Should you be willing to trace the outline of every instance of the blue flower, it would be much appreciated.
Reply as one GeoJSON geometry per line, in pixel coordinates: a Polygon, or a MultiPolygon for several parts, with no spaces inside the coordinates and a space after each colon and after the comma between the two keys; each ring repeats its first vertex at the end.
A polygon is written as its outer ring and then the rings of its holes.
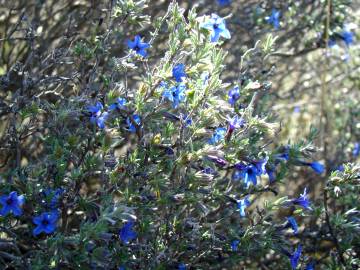
{"type": "Polygon", "coordinates": [[[310,204],[310,200],[309,202],[307,194],[306,189],[306,187],[304,190],[304,193],[300,195],[300,197],[296,199],[292,199],[291,202],[292,204],[301,206],[302,207],[306,209],[312,210],[311,209],[310,204]]]}
{"type": "Polygon", "coordinates": [[[23,211],[20,207],[24,204],[25,200],[23,195],[18,196],[16,191],[13,191],[8,194],[10,195],[4,195],[0,196],[0,204],[2,205],[2,209],[0,211],[0,216],[4,216],[11,212],[14,216],[18,216],[22,215],[23,211]]]}
{"type": "Polygon", "coordinates": [[[322,163],[316,162],[312,162],[311,161],[310,166],[316,173],[320,174],[324,172],[324,165],[320,164],[322,163]]]}
{"type": "Polygon", "coordinates": [[[97,118],[97,122],[96,120],[98,126],[100,129],[104,129],[105,127],[105,123],[109,115],[108,112],[104,112],[97,118]]]}
{"type": "Polygon", "coordinates": [[[103,108],[103,104],[102,106],[101,102],[97,101],[95,105],[88,106],[87,109],[88,111],[94,115],[98,115],[101,111],[103,108]]]}
{"type": "Polygon", "coordinates": [[[293,231],[295,235],[296,234],[298,233],[298,226],[296,221],[294,217],[287,217],[287,223],[286,223],[284,228],[290,228],[288,227],[292,228],[293,231]]]}
{"type": "Polygon", "coordinates": [[[136,239],[137,235],[137,233],[133,230],[134,222],[132,221],[127,221],[120,230],[119,233],[119,235],[121,240],[124,244],[128,244],[131,240],[136,239]]]}
{"type": "Polygon", "coordinates": [[[253,164],[256,166],[258,173],[258,175],[265,174],[266,174],[266,170],[265,167],[267,163],[269,158],[267,157],[260,160],[254,161],[253,160],[253,164]]]}
{"type": "Polygon", "coordinates": [[[33,223],[37,225],[33,231],[34,236],[36,236],[43,232],[47,234],[50,234],[54,232],[56,228],[56,224],[59,216],[57,212],[58,211],[52,211],[50,212],[45,212],[43,213],[39,216],[33,218],[33,223]]]}
{"type": "Polygon", "coordinates": [[[246,196],[244,199],[240,200],[237,201],[237,206],[239,210],[240,217],[245,217],[246,213],[245,215],[245,209],[250,205],[249,196],[246,196]]]}
{"type": "Polygon", "coordinates": [[[170,88],[165,88],[163,92],[162,97],[173,103],[172,104],[173,108],[177,108],[179,106],[180,102],[184,101],[186,96],[185,95],[185,91],[186,87],[185,84],[181,83],[177,84],[177,85],[170,88]]]}
{"type": "Polygon", "coordinates": [[[234,88],[230,90],[228,94],[229,98],[228,102],[232,105],[234,105],[236,102],[240,97],[240,91],[238,86],[235,86],[234,88]]]}
{"type": "Polygon", "coordinates": [[[325,166],[318,162],[301,162],[302,165],[308,166],[312,168],[317,174],[321,174],[323,173],[325,168],[323,167],[325,166]]]}
{"type": "Polygon", "coordinates": [[[120,270],[125,270],[127,269],[123,266],[121,266],[117,269],[120,270]]]}
{"type": "Polygon", "coordinates": [[[109,115],[108,112],[102,112],[103,108],[103,106],[99,101],[93,106],[88,106],[87,110],[91,113],[90,122],[94,124],[96,123],[97,124],[99,128],[103,129],[105,126],[105,122],[107,119],[109,115]]]}
{"type": "Polygon", "coordinates": [[[234,252],[238,251],[238,246],[240,242],[239,240],[233,240],[230,245],[231,246],[231,250],[234,252]]]}
{"type": "Polygon", "coordinates": [[[231,2],[231,0],[217,0],[218,4],[221,6],[229,5],[231,2]]]}
{"type": "Polygon", "coordinates": [[[315,261],[310,261],[312,262],[309,262],[306,266],[305,270],[314,270],[315,265],[315,261]]]}
{"type": "Polygon", "coordinates": [[[150,46],[148,43],[144,42],[141,41],[141,37],[138,35],[136,35],[134,39],[134,41],[128,40],[127,43],[128,47],[133,50],[138,54],[144,57],[148,56],[147,55],[146,49],[150,47],[150,46]]]}
{"type": "Polygon", "coordinates": [[[46,200],[42,202],[46,205],[46,206],[53,210],[57,208],[59,203],[59,200],[61,196],[65,191],[64,189],[60,188],[53,190],[49,188],[41,192],[43,193],[43,194],[46,198],[46,200]]]}
{"type": "Polygon", "coordinates": [[[183,78],[186,77],[185,66],[184,64],[180,63],[173,67],[172,71],[172,75],[174,78],[176,82],[182,82],[183,78]]]}
{"type": "Polygon", "coordinates": [[[184,263],[180,263],[178,266],[178,270],[186,270],[186,265],[184,263]]]}
{"type": "Polygon", "coordinates": [[[181,114],[181,117],[184,122],[186,128],[187,127],[188,127],[192,125],[192,120],[189,116],[185,114],[181,114]]]}
{"type": "Polygon", "coordinates": [[[238,115],[236,115],[232,118],[228,118],[229,126],[229,130],[231,134],[236,128],[243,128],[245,123],[245,121],[242,117],[241,119],[238,115]]]}
{"type": "Polygon", "coordinates": [[[265,18],[266,22],[273,25],[273,27],[277,30],[278,30],[280,26],[280,22],[279,19],[281,12],[273,8],[272,11],[271,15],[265,18]]]}
{"type": "Polygon", "coordinates": [[[312,170],[313,169],[317,174],[321,174],[323,173],[325,169],[324,165],[323,165],[320,163],[316,161],[308,163],[306,165],[310,166],[312,170]]]}
{"type": "MultiPolygon", "coordinates": [[[[344,29],[341,33],[337,34],[337,37],[341,37],[339,38],[344,41],[345,45],[348,47],[352,44],[354,43],[354,33],[346,29],[344,29]]],[[[335,37],[329,39],[328,44],[329,47],[334,47],[336,45],[336,41],[335,37]]]]}
{"type": "Polygon", "coordinates": [[[346,30],[344,30],[344,31],[340,33],[340,35],[341,39],[345,42],[346,46],[350,46],[354,41],[354,33],[350,31],[346,30]]]}
{"type": "Polygon", "coordinates": [[[241,163],[239,163],[235,165],[236,170],[235,170],[233,175],[232,178],[234,181],[238,181],[240,179],[244,180],[244,182],[247,187],[248,188],[252,182],[253,186],[257,184],[257,177],[261,174],[255,165],[251,164],[246,165],[241,163]]]}
{"type": "Polygon", "coordinates": [[[301,244],[299,244],[296,250],[290,257],[290,261],[292,269],[295,270],[297,267],[300,257],[301,256],[302,248],[301,244]]]}
{"type": "Polygon", "coordinates": [[[52,209],[56,209],[58,207],[59,201],[62,195],[65,191],[65,190],[61,188],[57,188],[54,192],[54,193],[50,201],[49,207],[52,209]]]}
{"type": "Polygon", "coordinates": [[[126,104],[127,104],[127,100],[124,98],[118,97],[114,103],[109,106],[109,110],[111,111],[117,109],[124,109],[126,104]]]}
{"type": "MultiPolygon", "coordinates": [[[[128,124],[128,129],[131,133],[135,133],[136,132],[136,128],[133,122],[132,122],[130,117],[129,116],[126,120],[127,126],[128,124]]],[[[137,126],[140,126],[141,122],[140,116],[136,114],[135,113],[132,117],[133,120],[137,126]]]]}
{"type": "Polygon", "coordinates": [[[224,19],[215,14],[212,14],[210,18],[205,22],[200,24],[200,27],[206,29],[210,30],[211,34],[210,39],[211,37],[211,42],[217,42],[221,36],[227,39],[231,39],[231,35],[229,31],[226,27],[226,24],[224,19]]]}
{"type": "Polygon", "coordinates": [[[212,136],[208,141],[208,143],[213,145],[218,143],[219,142],[224,139],[227,129],[225,128],[224,128],[218,127],[220,128],[217,128],[212,136]]]}
{"type": "Polygon", "coordinates": [[[356,142],[352,151],[353,158],[354,157],[355,157],[359,156],[360,152],[360,143],[358,142],[356,142]]]}

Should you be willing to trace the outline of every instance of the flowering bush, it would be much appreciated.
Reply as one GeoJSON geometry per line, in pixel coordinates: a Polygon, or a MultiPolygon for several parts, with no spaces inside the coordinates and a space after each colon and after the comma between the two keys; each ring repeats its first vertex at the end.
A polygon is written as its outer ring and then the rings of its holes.
{"type": "MultiPolygon", "coordinates": [[[[226,44],[236,37],[229,24],[230,17],[217,15],[215,11],[197,14],[202,7],[185,10],[174,1],[158,16],[151,18],[145,0],[101,2],[97,7],[101,17],[90,27],[82,28],[70,19],[50,48],[43,48],[40,25],[21,14],[2,40],[6,65],[2,67],[0,113],[1,118],[0,195],[0,265],[6,269],[227,269],[354,269],[359,268],[359,204],[358,200],[360,167],[355,162],[359,155],[359,144],[354,145],[351,155],[343,158],[343,167],[334,169],[316,160],[314,143],[319,132],[311,128],[307,138],[287,143],[277,141],[282,127],[265,103],[272,98],[271,69],[277,36],[268,33],[240,52],[238,67],[228,66],[226,44]],[[300,168],[315,179],[324,179],[321,200],[311,201],[317,191],[304,182],[302,193],[286,194],[281,190],[300,168]],[[13,59],[8,45],[19,40],[20,45],[14,46],[19,59],[13,59]],[[226,74],[235,72],[237,77],[225,80],[226,74]]],[[[273,7],[256,15],[255,26],[280,30],[282,11],[273,7]]],[[[341,39],[348,47],[356,40],[351,31],[345,30],[339,34],[327,35],[319,46],[330,47],[341,39]]],[[[226,8],[233,1],[214,1],[213,6],[226,8]]],[[[88,19],[89,8],[82,15],[88,19]]]]}

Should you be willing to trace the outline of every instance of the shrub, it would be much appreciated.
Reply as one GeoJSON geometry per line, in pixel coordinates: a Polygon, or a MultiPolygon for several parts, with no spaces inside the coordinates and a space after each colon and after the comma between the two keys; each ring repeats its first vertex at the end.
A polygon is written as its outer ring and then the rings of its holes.
{"type": "MultiPolygon", "coordinates": [[[[312,127],[306,139],[285,143],[278,142],[281,130],[280,121],[266,104],[274,101],[271,81],[276,42],[286,43],[269,32],[241,52],[237,68],[227,62],[227,44],[233,45],[236,34],[228,26],[229,17],[223,17],[210,12],[200,16],[195,8],[185,10],[174,1],[155,19],[146,14],[155,12],[155,7],[147,6],[145,1],[100,1],[94,7],[63,1],[68,4],[66,11],[71,15],[66,26],[56,17],[33,21],[22,13],[2,40],[4,65],[1,80],[1,124],[0,243],[0,264],[7,269],[182,269],[284,269],[288,268],[355,269],[360,263],[358,259],[359,229],[358,195],[359,189],[359,166],[355,164],[359,147],[355,145],[351,158],[345,155],[342,162],[351,161],[335,171],[315,160],[315,141],[319,132],[312,127]],[[315,191],[303,183],[301,193],[283,195],[281,188],[289,184],[293,174],[298,172],[299,166],[311,177],[325,180],[321,200],[312,201],[315,191]],[[53,21],[63,24],[41,34],[40,27],[48,25],[53,21]],[[101,14],[95,22],[86,22],[90,12],[101,14]]],[[[255,15],[255,27],[280,29],[280,10],[270,8],[255,15]]],[[[316,48],[328,47],[327,43],[336,35],[325,35],[316,48]]],[[[47,6],[39,0],[34,6],[47,6]]],[[[340,35],[346,41],[351,41],[349,36],[340,35]]],[[[223,5],[231,1],[218,1],[223,5]]],[[[57,10],[55,4],[49,10],[57,10]]]]}

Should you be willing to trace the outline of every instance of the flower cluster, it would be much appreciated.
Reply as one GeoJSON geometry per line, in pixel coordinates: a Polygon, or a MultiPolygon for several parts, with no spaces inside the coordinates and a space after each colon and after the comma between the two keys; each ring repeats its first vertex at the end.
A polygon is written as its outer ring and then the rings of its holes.
{"type": "Polygon", "coordinates": [[[217,15],[218,14],[212,14],[210,18],[206,21],[201,24],[200,27],[206,29],[210,31],[210,38],[211,42],[218,42],[219,38],[222,37],[226,39],[230,39],[231,37],[230,31],[227,29],[225,20],[217,15]]]}
{"type": "Polygon", "coordinates": [[[273,25],[274,29],[277,30],[279,29],[280,25],[280,17],[281,13],[280,11],[273,8],[271,12],[271,15],[265,18],[266,22],[273,25]]]}
{"type": "Polygon", "coordinates": [[[7,195],[2,195],[0,198],[0,202],[2,206],[2,208],[0,211],[0,215],[5,216],[10,213],[11,213],[15,216],[21,216],[23,212],[21,206],[24,204],[25,200],[24,195],[18,195],[16,191],[12,191],[7,195]]]}

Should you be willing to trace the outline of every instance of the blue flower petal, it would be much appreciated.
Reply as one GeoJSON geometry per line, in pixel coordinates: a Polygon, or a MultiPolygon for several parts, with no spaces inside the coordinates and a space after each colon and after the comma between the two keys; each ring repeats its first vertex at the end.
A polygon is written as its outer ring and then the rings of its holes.
{"type": "Polygon", "coordinates": [[[316,173],[321,174],[323,173],[325,169],[324,167],[325,166],[318,162],[312,162],[309,164],[310,166],[316,173]]]}
{"type": "Polygon", "coordinates": [[[299,260],[301,256],[302,248],[301,244],[299,244],[296,251],[294,253],[290,258],[290,261],[292,269],[295,270],[297,267],[299,260]]]}

